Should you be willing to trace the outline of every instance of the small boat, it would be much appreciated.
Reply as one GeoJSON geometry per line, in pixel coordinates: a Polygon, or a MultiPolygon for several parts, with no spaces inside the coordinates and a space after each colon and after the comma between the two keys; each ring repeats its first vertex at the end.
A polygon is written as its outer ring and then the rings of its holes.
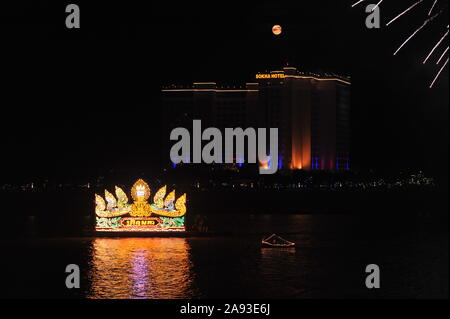
{"type": "Polygon", "coordinates": [[[262,240],[262,245],[263,247],[280,248],[290,248],[295,247],[295,243],[286,240],[279,236],[275,234],[272,234],[272,235],[262,240]]]}

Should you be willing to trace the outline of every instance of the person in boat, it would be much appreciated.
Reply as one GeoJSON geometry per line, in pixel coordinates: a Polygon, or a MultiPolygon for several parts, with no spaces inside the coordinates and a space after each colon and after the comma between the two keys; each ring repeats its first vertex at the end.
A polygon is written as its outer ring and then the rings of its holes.
{"type": "Polygon", "coordinates": [[[208,231],[207,220],[207,216],[199,215],[197,215],[194,222],[194,229],[199,232],[206,232],[208,231]]]}

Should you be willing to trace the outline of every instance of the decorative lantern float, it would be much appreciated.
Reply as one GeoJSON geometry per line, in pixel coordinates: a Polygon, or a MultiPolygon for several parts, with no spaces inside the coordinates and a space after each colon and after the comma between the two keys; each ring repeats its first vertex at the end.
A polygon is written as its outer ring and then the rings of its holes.
{"type": "Polygon", "coordinates": [[[105,198],[95,193],[96,231],[103,232],[143,232],[166,231],[185,231],[184,215],[186,214],[186,193],[175,200],[175,190],[171,191],[166,197],[167,186],[162,186],[156,193],[153,199],[153,204],[148,203],[151,193],[150,187],[144,180],[140,179],[134,183],[131,192],[133,203],[128,203],[128,197],[122,189],[116,186],[115,191],[116,197],[105,189],[105,198]]]}

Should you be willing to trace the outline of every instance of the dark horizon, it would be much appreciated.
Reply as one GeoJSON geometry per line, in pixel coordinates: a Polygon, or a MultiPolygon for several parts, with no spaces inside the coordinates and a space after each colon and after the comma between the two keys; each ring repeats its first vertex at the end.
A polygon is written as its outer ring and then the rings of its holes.
{"type": "MultiPolygon", "coordinates": [[[[160,92],[163,85],[209,81],[241,84],[252,80],[255,73],[290,65],[306,71],[325,71],[352,76],[351,143],[352,168],[391,172],[410,169],[422,170],[447,181],[448,174],[448,67],[432,90],[427,87],[437,71],[433,63],[422,65],[422,59],[441,35],[441,26],[449,24],[447,17],[436,21],[396,56],[391,54],[417,24],[413,16],[400,20],[389,29],[371,30],[364,27],[364,7],[350,9],[350,2],[343,1],[282,3],[229,3],[218,8],[207,3],[173,5],[169,4],[81,3],[81,30],[67,30],[64,25],[66,3],[55,4],[50,1],[25,1],[20,3],[8,3],[0,15],[4,53],[3,64],[4,87],[2,96],[3,122],[0,130],[3,138],[4,162],[0,182],[85,175],[91,177],[110,169],[131,171],[157,170],[162,162],[160,92]],[[279,38],[270,33],[273,24],[282,24],[283,32],[279,38]]],[[[382,21],[398,12],[405,2],[388,7],[382,21]]]]}

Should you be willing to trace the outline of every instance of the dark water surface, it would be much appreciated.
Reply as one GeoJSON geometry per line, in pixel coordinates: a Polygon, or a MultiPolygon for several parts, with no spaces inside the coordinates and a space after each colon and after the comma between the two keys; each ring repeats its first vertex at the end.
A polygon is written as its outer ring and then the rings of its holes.
{"type": "Polygon", "coordinates": [[[1,297],[40,298],[235,298],[448,298],[448,217],[434,217],[430,214],[422,213],[409,216],[395,217],[391,215],[371,216],[345,215],[217,215],[209,217],[210,229],[234,232],[232,236],[185,238],[52,238],[4,239],[0,241],[2,281],[1,297]],[[260,238],[273,232],[283,234],[286,239],[296,242],[296,249],[273,249],[260,247],[260,238]],[[365,266],[373,262],[381,267],[381,289],[375,291],[365,288],[365,266]],[[65,286],[65,267],[69,264],[79,264],[82,273],[81,288],[69,290],[65,286]]]}

